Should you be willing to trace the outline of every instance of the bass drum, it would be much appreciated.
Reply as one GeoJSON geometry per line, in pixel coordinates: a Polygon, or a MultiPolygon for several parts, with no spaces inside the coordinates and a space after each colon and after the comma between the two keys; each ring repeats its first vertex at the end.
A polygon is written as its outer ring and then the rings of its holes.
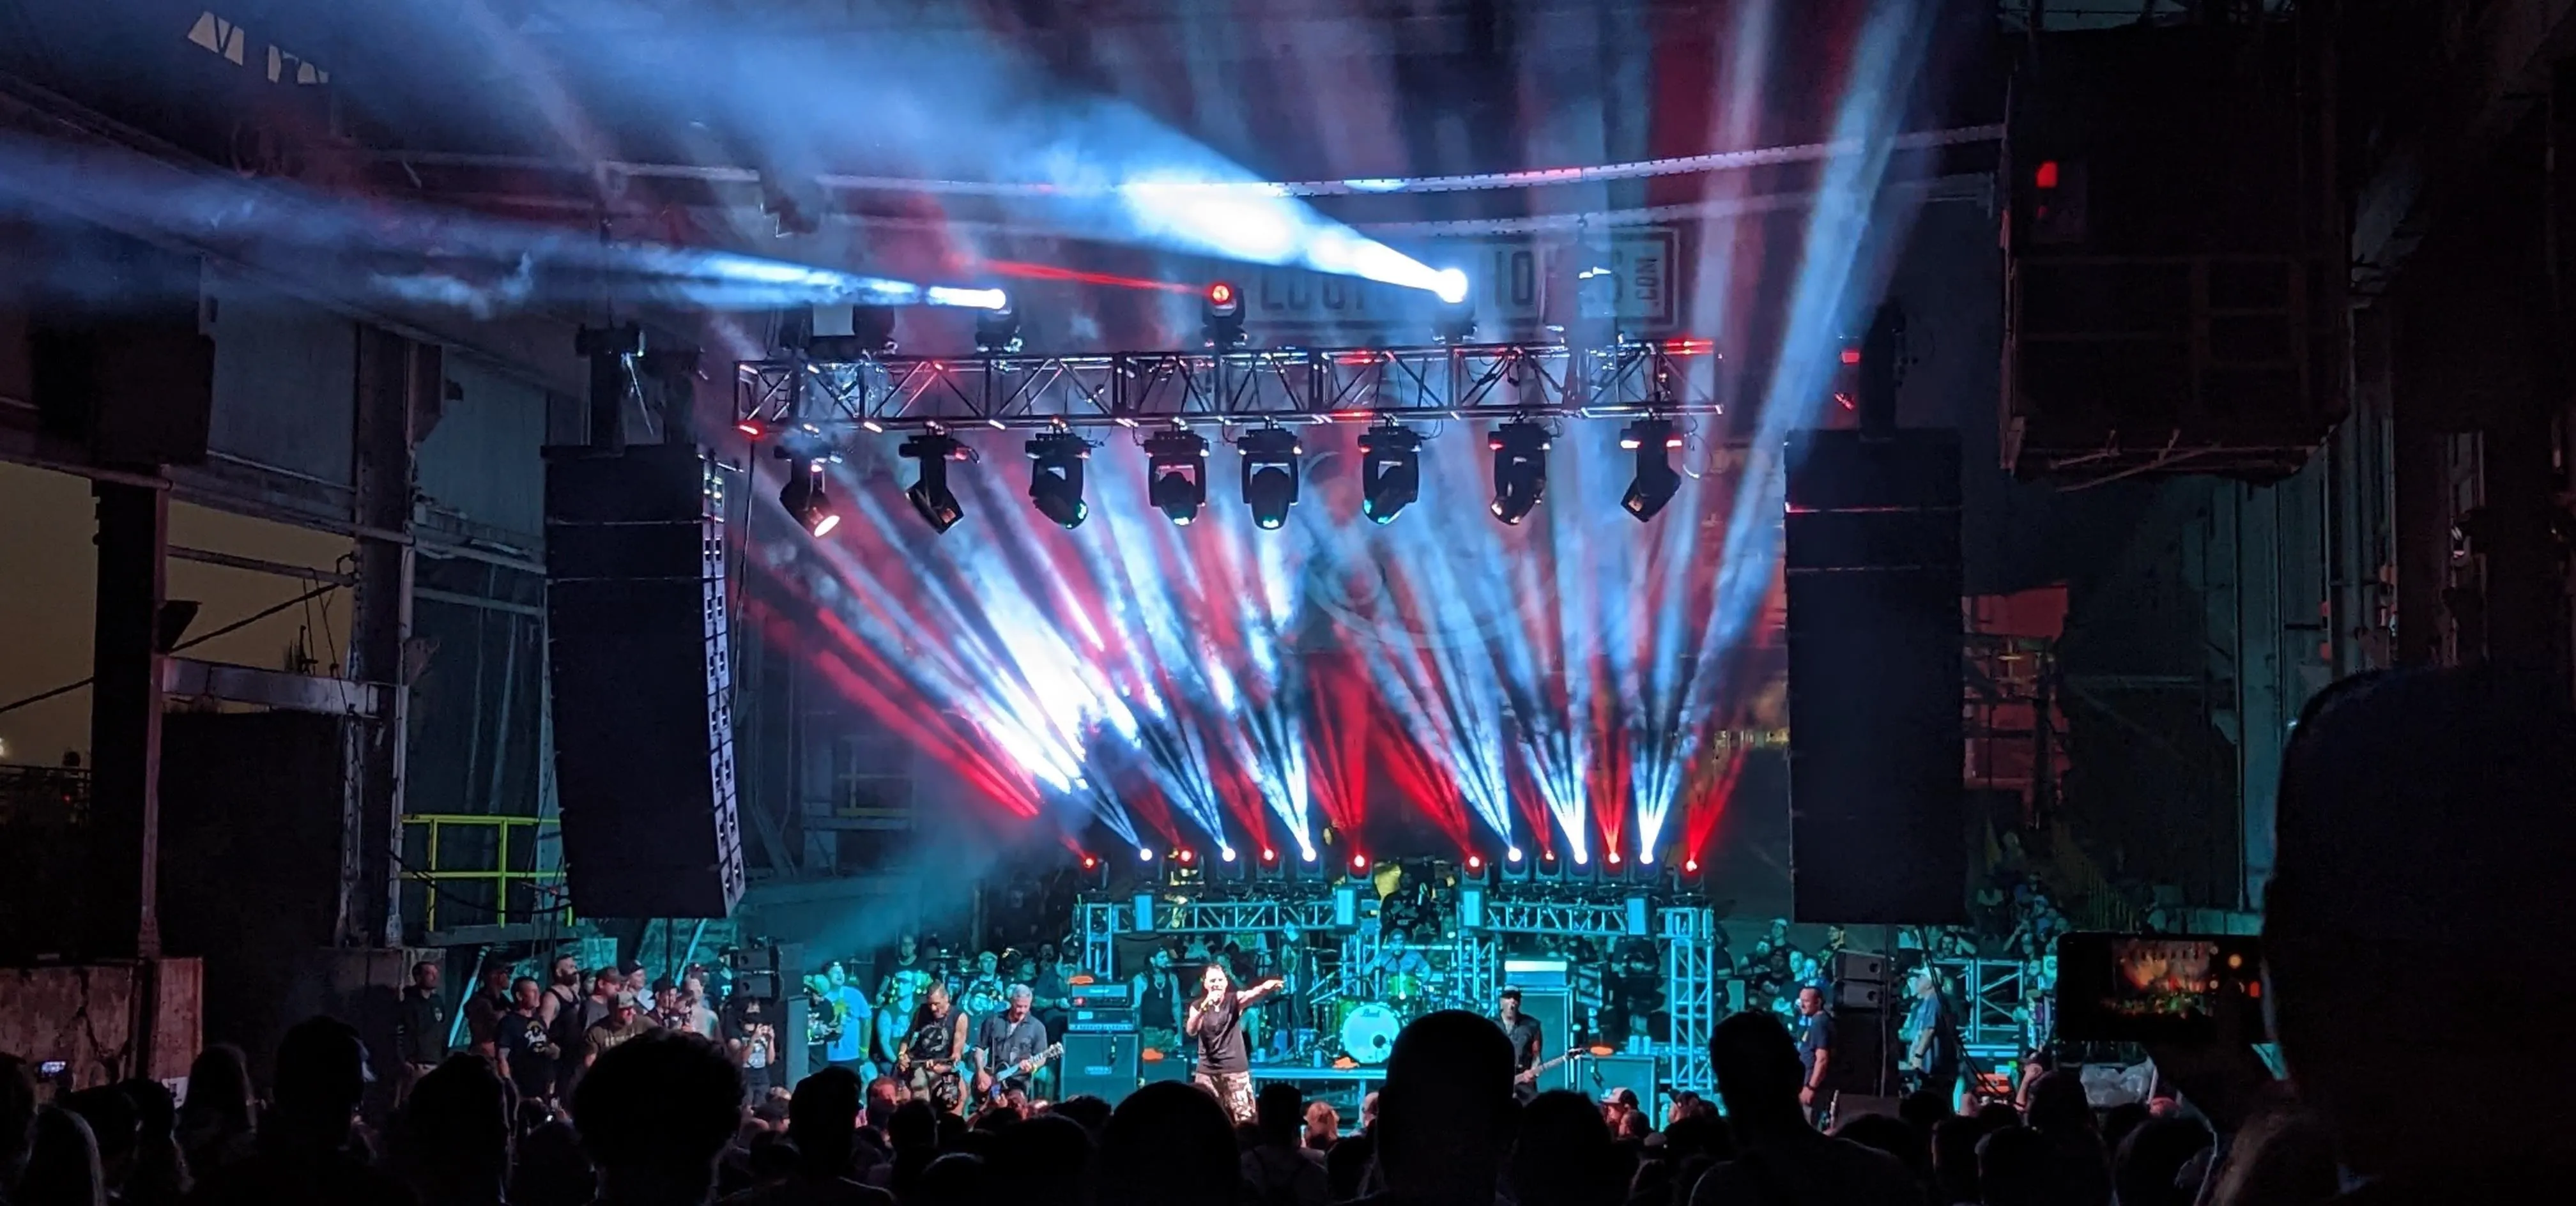
{"type": "Polygon", "coordinates": [[[1339,1034],[1344,1053],[1358,1063],[1372,1065],[1384,1063],[1402,1026],[1400,1015],[1385,1005],[1372,1002],[1358,1005],[1350,1010],[1341,1023],[1339,1034]]]}

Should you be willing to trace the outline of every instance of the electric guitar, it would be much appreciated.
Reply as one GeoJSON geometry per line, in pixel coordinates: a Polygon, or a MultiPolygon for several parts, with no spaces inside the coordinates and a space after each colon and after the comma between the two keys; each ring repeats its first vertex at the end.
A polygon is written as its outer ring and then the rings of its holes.
{"type": "Polygon", "coordinates": [[[1538,1078],[1557,1067],[1586,1052],[1586,1048],[1574,1047],[1559,1055],[1543,1061],[1519,1073],[1516,1077],[1516,1084],[1524,1087],[1534,1085],[1538,1078]]]}
{"type": "Polygon", "coordinates": [[[1029,1075],[1064,1055],[1064,1046],[1055,1042],[1036,1055],[1015,1064],[998,1077],[982,1067],[982,1051],[973,1052],[978,1068],[975,1083],[976,1092],[980,1095],[991,1095],[1008,1080],[1029,1075]]]}
{"type": "Polygon", "coordinates": [[[1569,1046],[1566,1053],[1552,1059],[1541,1059],[1523,1070],[1517,1077],[1512,1077],[1512,1092],[1523,1098],[1534,1098],[1538,1093],[1538,1078],[1551,1072],[1565,1062],[1584,1053],[1582,1046],[1569,1046]]]}

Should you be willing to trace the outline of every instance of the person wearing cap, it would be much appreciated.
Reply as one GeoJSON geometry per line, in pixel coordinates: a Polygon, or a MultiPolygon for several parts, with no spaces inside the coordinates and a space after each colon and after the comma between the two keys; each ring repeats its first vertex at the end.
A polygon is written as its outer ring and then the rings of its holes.
{"type": "Polygon", "coordinates": [[[652,987],[650,1019],[656,1026],[694,1032],[691,1013],[683,1002],[679,985],[669,975],[656,979],[652,987]]]}
{"type": "Polygon", "coordinates": [[[988,1097],[1011,1091],[1029,1096],[1034,1072],[1046,1062],[1048,1039],[1045,1025],[1032,1015],[1033,989],[1027,984],[1010,984],[1005,991],[1006,1008],[982,1021],[976,1053],[977,1068],[976,1085],[979,1096],[988,1097]]]}
{"type": "Polygon", "coordinates": [[[608,1015],[585,1032],[582,1062],[585,1068],[596,1062],[600,1055],[656,1027],[652,1019],[643,1012],[639,1000],[633,993],[620,992],[611,1000],[608,1015]]]}
{"type": "Polygon", "coordinates": [[[645,967],[640,961],[631,958],[619,962],[618,968],[623,980],[622,986],[624,991],[634,994],[640,1003],[649,1008],[652,1001],[651,986],[645,967]]]}

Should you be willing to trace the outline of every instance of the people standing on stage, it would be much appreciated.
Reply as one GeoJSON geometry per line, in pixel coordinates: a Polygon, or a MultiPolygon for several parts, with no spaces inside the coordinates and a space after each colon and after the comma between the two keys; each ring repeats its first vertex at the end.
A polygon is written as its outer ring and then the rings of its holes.
{"type": "Polygon", "coordinates": [[[424,960],[413,965],[413,983],[404,990],[397,1019],[397,1043],[407,1073],[403,1087],[427,1074],[447,1057],[449,1032],[448,1015],[439,985],[440,968],[436,962],[424,960]]]}
{"type": "Polygon", "coordinates": [[[913,934],[900,936],[896,958],[882,977],[876,999],[875,1034],[876,1057],[883,1063],[892,1064],[899,1060],[910,1034],[909,1025],[932,978],[930,970],[921,958],[918,940],[913,934]]]}
{"type": "Polygon", "coordinates": [[[959,1005],[972,1017],[989,1017],[1001,1012],[1007,1005],[1006,996],[1007,984],[1000,972],[1000,958],[995,952],[987,951],[977,955],[973,973],[968,976],[957,996],[959,1005]]]}
{"type": "Polygon", "coordinates": [[[1268,979],[1238,992],[1228,969],[1212,962],[1202,971],[1202,996],[1191,1004],[1183,1026],[1187,1036],[1197,1040],[1199,1055],[1192,1081],[1217,1099],[1235,1124],[1252,1123],[1256,1118],[1256,1104],[1250,1075],[1248,1046],[1244,1029],[1244,1010],[1281,986],[1281,980],[1268,979]]]}
{"type": "Polygon", "coordinates": [[[998,1094],[1014,1093],[1033,1098],[1033,1079],[1049,1041],[1045,1025],[1032,1015],[1033,990],[1025,984],[1013,984],[1006,988],[1007,1003],[1002,1011],[983,1019],[977,1049],[976,1089],[979,1099],[989,1099],[998,1094]]]}
{"type": "Polygon", "coordinates": [[[1946,1098],[1956,1095],[1961,1078],[1963,1051],[1956,1015],[1946,995],[1941,972],[1929,965],[1917,969],[1912,980],[1916,1001],[1899,1036],[1908,1046],[1902,1069],[1912,1079],[1912,1088],[1938,1091],[1946,1098]]]}
{"type": "Polygon", "coordinates": [[[1819,985],[1809,984],[1799,988],[1796,1004],[1798,1020],[1792,1029],[1803,1073],[1800,1100],[1812,1122],[1822,1127],[1827,1118],[1834,1094],[1825,1086],[1834,1051],[1833,1017],[1826,1009],[1824,991],[1819,985]]]}
{"type": "Polygon", "coordinates": [[[512,1010],[515,999],[510,965],[504,962],[486,962],[479,972],[477,989],[461,1008],[467,1024],[469,1049],[489,1060],[496,1058],[496,1032],[501,1018],[512,1010]]]}
{"type": "Polygon", "coordinates": [[[1179,1025],[1183,1010],[1183,987],[1174,967],[1174,958],[1168,946],[1157,946],[1150,956],[1147,970],[1130,980],[1131,1005],[1135,1009],[1143,1042],[1149,1046],[1168,1046],[1177,1044],[1179,1025]]]}
{"type": "Polygon", "coordinates": [[[958,1112],[964,1101],[957,1068],[966,1053],[968,1018],[964,1012],[953,1007],[948,987],[944,983],[932,982],[913,1018],[906,1044],[897,1062],[916,1095],[925,1097],[942,1112],[958,1112]]]}
{"type": "Polygon", "coordinates": [[[1536,1083],[1544,1038],[1540,1022],[1521,1011],[1522,993],[1518,987],[1505,987],[1499,997],[1498,1022],[1511,1042],[1514,1060],[1514,1092],[1525,1102],[1537,1094],[1536,1083]]]}
{"type": "Polygon", "coordinates": [[[664,1028],[686,1031],[692,1030],[690,1013],[683,1005],[679,985],[667,975],[654,981],[650,1015],[655,1025],[664,1028]]]}
{"type": "Polygon", "coordinates": [[[521,978],[513,983],[513,1009],[494,1022],[495,1057],[501,1074],[514,1085],[523,1101],[551,1102],[556,1097],[564,1051],[555,1042],[542,1014],[547,992],[532,978],[521,978]]]}
{"type": "Polygon", "coordinates": [[[824,975],[826,985],[823,1002],[831,1009],[833,1031],[825,1053],[829,1064],[856,1069],[867,1057],[867,997],[851,980],[844,964],[836,960],[827,965],[824,975]]]}
{"type": "Polygon", "coordinates": [[[755,1106],[768,1099],[769,1090],[779,1081],[775,1070],[781,1059],[776,1030],[768,1004],[760,998],[738,994],[731,1004],[725,1028],[728,1037],[725,1044],[743,1075],[747,1103],[755,1106]]]}
{"type": "Polygon", "coordinates": [[[1051,1041],[1060,1041],[1070,1021],[1072,994],[1083,972],[1069,945],[1060,955],[1053,947],[1041,948],[1041,971],[1032,986],[1035,999],[1035,1013],[1048,1031],[1051,1041]]]}
{"type": "Polygon", "coordinates": [[[703,969],[693,967],[681,979],[681,1003],[689,1017],[688,1029],[710,1039],[720,1039],[722,1033],[720,1015],[709,993],[703,969]]]}

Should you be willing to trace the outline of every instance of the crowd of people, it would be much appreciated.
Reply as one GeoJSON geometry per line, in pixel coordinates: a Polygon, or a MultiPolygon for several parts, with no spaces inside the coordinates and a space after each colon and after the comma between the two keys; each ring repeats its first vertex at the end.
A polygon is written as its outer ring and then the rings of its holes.
{"type": "Polygon", "coordinates": [[[2162,1089],[2146,1104],[2097,1110],[2072,1069],[2032,1077],[2018,1100],[1959,1113],[1948,1093],[1918,1093],[1892,1115],[1854,1112],[1818,1129],[1797,1041],[1774,1013],[1747,1010],[1719,1023],[1709,1046],[1722,1107],[1683,1096],[1653,1116],[1633,1101],[1516,1092],[1514,1042],[1494,1019],[1459,1011],[1432,1012],[1404,1028],[1353,1134],[1286,1084],[1260,1085],[1249,1118],[1231,1117],[1215,1091],[1182,1082],[1149,1083],[1120,1101],[1007,1099],[964,1114],[942,1111],[895,1081],[831,1067],[750,1106],[741,1059],[689,1025],[637,1025],[617,1003],[585,1040],[576,1076],[528,1082],[496,1052],[454,1054],[422,1073],[381,1129],[358,1121],[371,1069],[357,1032],[317,1017],[287,1034],[262,1099],[236,1052],[208,1049],[177,1106],[150,1082],[128,1082],[41,1102],[25,1062],[0,1057],[0,1201],[15,1206],[417,1202],[425,1206],[690,1206],[716,1200],[753,1204],[1213,1206],[1804,1206],[2108,1206],[2341,1202],[2362,1206],[2531,1199],[2572,1183],[2576,1049],[2553,1023],[2576,969],[2516,955],[2576,941],[2576,712],[2560,685],[2470,669],[2397,674],[2339,684],[2307,710],[2286,758],[2264,940],[2271,1027],[2293,1079],[2275,1081],[2243,1033],[2154,1048],[2162,1089]],[[2486,994],[2481,1025],[2461,1027],[2440,995],[2388,991],[2383,970],[2438,953],[2469,966],[2516,968],[2516,991],[2486,994]],[[2489,1078],[2461,1102],[2434,1090],[2474,1067],[2529,1086],[2500,1108],[2475,1108],[2514,1082],[2489,1078]]]}

